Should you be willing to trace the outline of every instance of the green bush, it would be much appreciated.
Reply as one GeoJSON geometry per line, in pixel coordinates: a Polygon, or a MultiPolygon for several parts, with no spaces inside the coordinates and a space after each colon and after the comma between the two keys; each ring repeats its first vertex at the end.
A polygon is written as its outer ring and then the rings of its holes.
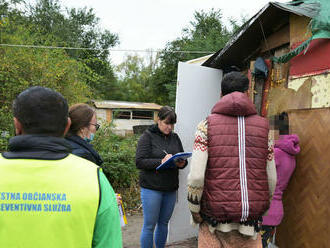
{"type": "Polygon", "coordinates": [[[122,197],[125,209],[128,211],[139,209],[141,205],[140,194],[140,190],[138,182],[138,171],[135,164],[135,155],[137,142],[139,137],[136,135],[123,137],[113,133],[109,124],[103,124],[96,134],[93,144],[95,149],[100,155],[103,158],[104,162],[101,167],[116,193],[120,193],[122,197]]]}
{"type": "Polygon", "coordinates": [[[2,131],[0,129],[0,152],[7,151],[8,149],[7,150],[9,140],[9,136],[10,137],[8,132],[2,131]]]}
{"type": "Polygon", "coordinates": [[[135,165],[135,154],[138,137],[134,135],[124,137],[114,134],[111,129],[110,125],[105,124],[97,133],[94,141],[93,142],[95,150],[100,154],[104,161],[102,168],[105,174],[114,188],[129,188],[132,183],[137,182],[138,178],[138,171],[135,165]]]}

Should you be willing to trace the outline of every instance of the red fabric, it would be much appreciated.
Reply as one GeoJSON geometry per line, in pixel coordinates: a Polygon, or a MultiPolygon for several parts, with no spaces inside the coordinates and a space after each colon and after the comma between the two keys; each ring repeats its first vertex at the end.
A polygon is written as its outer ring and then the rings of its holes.
{"type": "Polygon", "coordinates": [[[256,115],[256,111],[254,106],[250,99],[244,94],[236,92],[223,97],[214,107],[212,113],[208,118],[208,162],[205,174],[205,178],[204,191],[202,196],[201,211],[204,215],[211,217],[218,221],[225,221],[240,222],[242,213],[240,175],[238,133],[238,115],[245,116],[245,143],[247,187],[248,191],[249,209],[249,213],[248,220],[257,220],[265,211],[268,207],[269,201],[268,183],[266,169],[266,162],[268,151],[268,121],[264,118],[256,115]]]}
{"type": "MultiPolygon", "coordinates": [[[[303,52],[297,56],[291,59],[290,64],[290,76],[295,76],[314,75],[323,73],[330,70],[330,39],[316,39],[311,41],[311,42],[305,55],[303,52]]],[[[301,44],[302,42],[298,43],[291,47],[294,48],[301,44]]]]}

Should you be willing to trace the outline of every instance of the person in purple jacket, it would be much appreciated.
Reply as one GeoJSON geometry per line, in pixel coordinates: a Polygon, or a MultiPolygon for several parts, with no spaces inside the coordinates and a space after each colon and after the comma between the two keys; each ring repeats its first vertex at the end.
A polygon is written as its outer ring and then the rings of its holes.
{"type": "Polygon", "coordinates": [[[282,199],[283,193],[287,186],[296,166],[295,156],[300,152],[299,137],[295,134],[289,134],[288,117],[286,113],[282,113],[275,121],[275,128],[280,132],[275,132],[275,136],[274,155],[277,177],[276,185],[274,193],[271,202],[269,210],[263,218],[262,235],[262,243],[264,248],[269,247],[268,244],[270,243],[275,232],[276,227],[280,224],[283,218],[284,214],[282,199]]]}

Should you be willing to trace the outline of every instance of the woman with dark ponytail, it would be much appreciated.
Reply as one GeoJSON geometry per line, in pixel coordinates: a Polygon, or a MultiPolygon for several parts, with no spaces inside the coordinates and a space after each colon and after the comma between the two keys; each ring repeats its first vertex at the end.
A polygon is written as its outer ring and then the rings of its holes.
{"type": "Polygon", "coordinates": [[[183,169],[187,164],[186,160],[176,161],[176,168],[160,170],[155,170],[158,166],[166,161],[175,154],[183,151],[182,143],[178,135],[172,131],[177,118],[176,114],[172,108],[168,106],[164,106],[159,111],[157,123],[149,127],[141,136],[138,143],[136,153],[136,165],[140,172],[140,177],[141,197],[143,209],[144,222],[140,239],[141,243],[141,248],[153,248],[153,237],[155,237],[155,242],[156,248],[164,248],[166,243],[168,228],[168,223],[174,209],[176,198],[176,193],[179,186],[178,173],[178,169],[183,169]]]}

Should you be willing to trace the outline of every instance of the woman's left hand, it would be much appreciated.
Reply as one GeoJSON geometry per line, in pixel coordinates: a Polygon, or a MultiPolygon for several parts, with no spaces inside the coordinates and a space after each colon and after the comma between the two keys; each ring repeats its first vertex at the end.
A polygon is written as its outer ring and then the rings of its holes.
{"type": "Polygon", "coordinates": [[[177,167],[182,168],[185,166],[186,162],[186,160],[181,160],[183,159],[176,161],[175,164],[177,167]]]}

